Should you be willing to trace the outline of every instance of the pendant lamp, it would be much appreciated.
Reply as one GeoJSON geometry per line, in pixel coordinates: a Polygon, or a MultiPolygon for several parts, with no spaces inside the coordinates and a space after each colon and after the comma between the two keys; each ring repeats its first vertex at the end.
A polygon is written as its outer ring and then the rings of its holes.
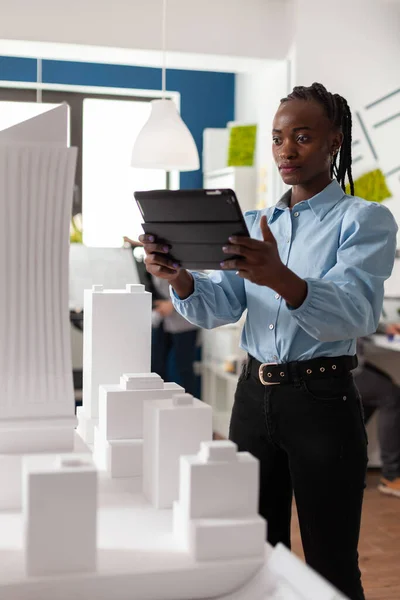
{"type": "Polygon", "coordinates": [[[180,116],[173,101],[165,98],[166,84],[166,8],[167,0],[163,0],[162,36],[163,42],[162,89],[163,95],[162,99],[152,101],[150,117],[140,132],[133,147],[131,166],[138,168],[162,169],[168,171],[190,171],[199,169],[200,165],[198,151],[192,135],[180,116]]]}

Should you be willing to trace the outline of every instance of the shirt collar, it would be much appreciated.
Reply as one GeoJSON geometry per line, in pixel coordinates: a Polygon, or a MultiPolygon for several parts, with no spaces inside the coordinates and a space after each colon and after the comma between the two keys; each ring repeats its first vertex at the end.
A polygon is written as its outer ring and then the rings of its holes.
{"type": "MultiPolygon", "coordinates": [[[[303,205],[308,205],[316,216],[321,222],[326,215],[345,195],[345,193],[342,189],[337,180],[333,180],[326,188],[316,195],[308,200],[300,203],[297,205],[299,208],[303,205]]],[[[282,197],[274,207],[269,219],[269,223],[273,221],[276,216],[288,208],[290,204],[291,192],[290,188],[282,197]]]]}

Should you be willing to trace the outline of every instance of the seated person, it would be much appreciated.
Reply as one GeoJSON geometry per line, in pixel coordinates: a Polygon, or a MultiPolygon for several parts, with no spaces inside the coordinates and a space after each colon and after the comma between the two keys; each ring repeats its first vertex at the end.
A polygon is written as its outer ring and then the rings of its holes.
{"type": "MultiPolygon", "coordinates": [[[[358,350],[361,365],[354,374],[355,382],[360,392],[364,409],[366,424],[378,408],[378,438],[381,452],[382,468],[382,477],[378,489],[383,493],[395,496],[400,498],[400,387],[396,385],[388,374],[362,358],[363,341],[360,340],[358,350]]],[[[389,336],[400,334],[400,323],[388,325],[380,325],[378,331],[389,336]]]]}

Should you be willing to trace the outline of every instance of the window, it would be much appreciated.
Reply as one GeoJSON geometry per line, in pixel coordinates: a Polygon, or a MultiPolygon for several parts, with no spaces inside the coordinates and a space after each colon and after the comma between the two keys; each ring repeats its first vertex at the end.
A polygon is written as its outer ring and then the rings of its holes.
{"type": "Polygon", "coordinates": [[[137,135],[147,119],[151,109],[150,102],[153,98],[149,96],[114,95],[76,90],[72,85],[70,90],[43,89],[43,104],[36,103],[36,91],[31,89],[0,88],[0,130],[38,114],[63,102],[67,103],[70,109],[70,145],[78,147],[78,156],[73,214],[83,212],[83,240],[86,245],[98,247],[121,247],[124,234],[135,240],[142,231],[140,226],[141,218],[133,197],[134,190],[161,189],[167,187],[179,188],[179,172],[167,174],[163,171],[134,169],[130,165],[132,149],[137,135]]]}
{"type": "Polygon", "coordinates": [[[15,125],[32,118],[35,117],[56,107],[58,105],[52,104],[41,104],[33,102],[2,101],[0,102],[0,131],[7,129],[15,125]]]}
{"type": "Polygon", "coordinates": [[[142,232],[141,224],[142,219],[133,197],[134,190],[162,189],[166,187],[166,171],[146,169],[133,169],[130,165],[132,149],[137,136],[149,116],[151,107],[149,102],[107,99],[87,99],[83,102],[83,166],[82,199],[83,238],[85,246],[114,247],[121,246],[124,235],[136,240],[142,232]]]}

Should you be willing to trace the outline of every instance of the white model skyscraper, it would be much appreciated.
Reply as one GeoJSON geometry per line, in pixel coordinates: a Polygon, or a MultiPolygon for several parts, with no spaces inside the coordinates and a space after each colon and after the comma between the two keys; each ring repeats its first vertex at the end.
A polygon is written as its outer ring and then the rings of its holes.
{"type": "Polygon", "coordinates": [[[102,285],[95,285],[92,290],[85,290],[84,307],[83,405],[78,411],[79,426],[78,431],[86,443],[94,444],[94,427],[98,425],[99,409],[99,385],[113,385],[118,382],[123,373],[149,373],[151,362],[151,294],[146,292],[143,285],[128,284],[125,290],[104,290],[102,285]]]}
{"type": "Polygon", "coordinates": [[[0,423],[0,509],[21,506],[21,454],[30,452],[72,451],[75,420],[70,343],[70,332],[68,298],[68,269],[69,231],[77,151],[67,147],[68,129],[68,107],[63,105],[0,133],[0,423]]]}

